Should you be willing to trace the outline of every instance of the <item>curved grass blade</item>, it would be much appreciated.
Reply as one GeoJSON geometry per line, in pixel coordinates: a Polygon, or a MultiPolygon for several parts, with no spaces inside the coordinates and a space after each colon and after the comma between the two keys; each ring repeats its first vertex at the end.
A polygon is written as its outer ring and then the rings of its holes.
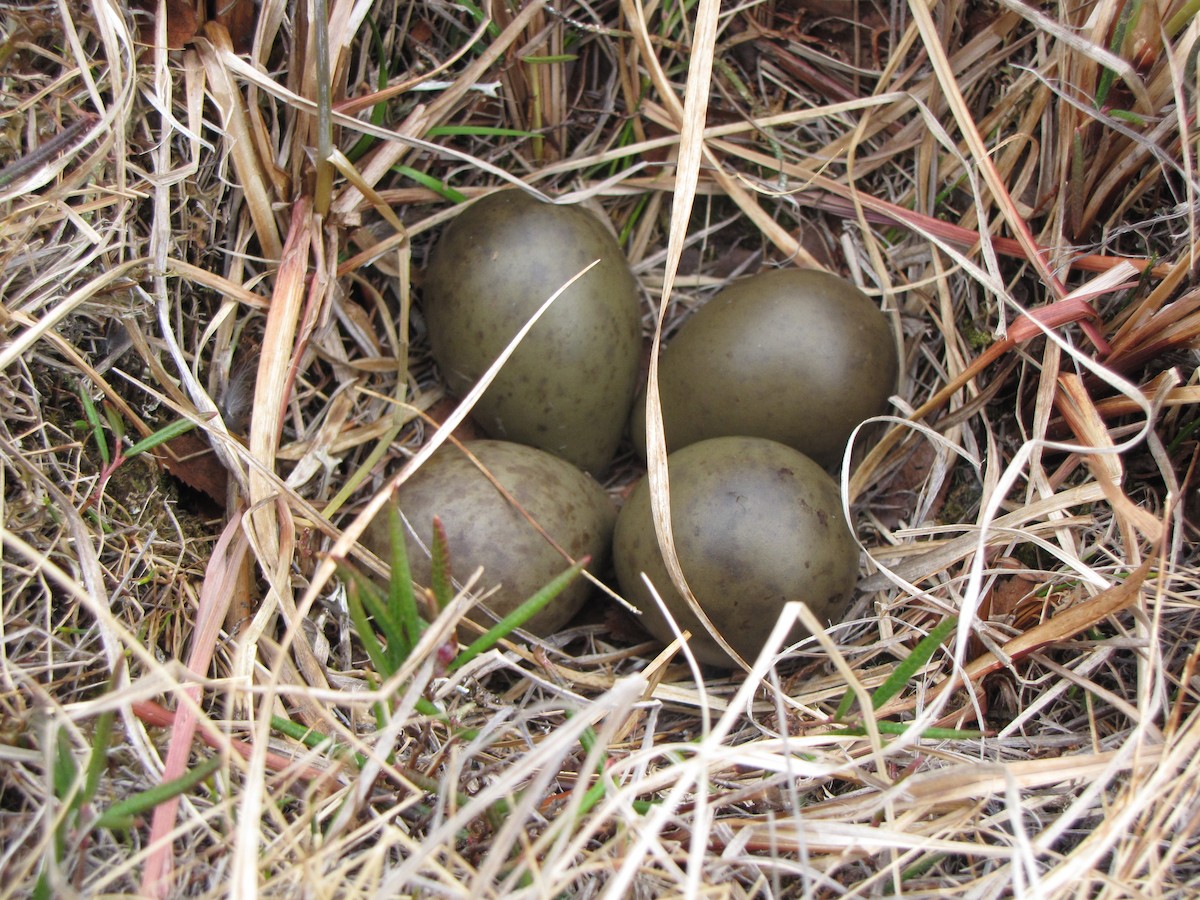
{"type": "Polygon", "coordinates": [[[435,178],[409,166],[401,165],[392,166],[393,171],[414,181],[426,188],[436,193],[445,199],[456,204],[466,203],[469,198],[440,179],[435,178]]]}
{"type": "MultiPolygon", "coordinates": [[[[934,627],[899,664],[887,679],[872,693],[872,707],[877,710],[893,697],[897,695],[915,674],[926,665],[941,644],[957,626],[957,618],[951,617],[944,620],[934,627]]],[[[848,713],[853,702],[853,692],[847,691],[840,704],[834,718],[840,721],[848,713]]]]}
{"type": "Polygon", "coordinates": [[[492,648],[515,629],[520,627],[547,605],[569,584],[590,561],[590,556],[585,556],[571,567],[553,579],[460,653],[449,665],[447,670],[452,672],[482,653],[492,648]]]}
{"type": "Polygon", "coordinates": [[[132,827],[135,817],[149,812],[164,801],[180,796],[215,773],[222,765],[221,756],[214,756],[176,778],[141,792],[116,803],[109,807],[94,823],[95,827],[122,829],[132,827]]]}

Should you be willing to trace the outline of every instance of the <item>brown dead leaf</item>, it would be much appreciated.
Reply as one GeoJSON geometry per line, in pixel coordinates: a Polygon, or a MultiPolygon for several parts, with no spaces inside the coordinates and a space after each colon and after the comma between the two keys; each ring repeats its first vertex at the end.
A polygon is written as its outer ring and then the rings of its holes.
{"type": "MultiPolygon", "coordinates": [[[[1007,642],[1002,649],[1009,658],[1017,660],[1051,644],[1068,640],[1110,615],[1130,606],[1136,601],[1142,584],[1155,560],[1151,556],[1122,581],[1088,599],[1061,611],[1057,615],[1007,642]]],[[[986,654],[967,665],[967,671],[972,678],[1000,667],[1000,661],[991,654],[986,654]]]]}
{"type": "Polygon", "coordinates": [[[235,51],[240,54],[248,53],[252,48],[256,24],[256,7],[255,0],[217,0],[215,21],[225,26],[230,34],[235,51]]]}
{"type": "Polygon", "coordinates": [[[434,36],[433,30],[428,20],[424,19],[419,19],[413,23],[408,32],[407,37],[412,42],[423,45],[431,41],[434,36]]]}
{"type": "MultiPolygon", "coordinates": [[[[182,49],[197,34],[199,23],[194,4],[185,0],[165,0],[166,26],[166,45],[168,49],[177,50],[182,49]]],[[[153,46],[156,40],[157,28],[156,18],[160,7],[158,0],[135,0],[133,5],[144,14],[141,18],[140,38],[146,45],[153,46]]]]}
{"type": "MultiPolygon", "coordinates": [[[[872,511],[886,527],[895,527],[902,521],[908,521],[917,507],[921,489],[928,478],[936,459],[936,447],[929,441],[918,441],[904,459],[881,485],[878,493],[871,501],[872,511]]],[[[936,520],[944,504],[950,485],[954,459],[952,457],[951,466],[928,509],[926,520],[936,520]]]]}
{"type": "MultiPolygon", "coordinates": [[[[1021,574],[999,578],[981,601],[978,616],[983,620],[1011,625],[1020,632],[1036,626],[1041,617],[1042,601],[1032,594],[1039,584],[1021,574]]],[[[968,655],[973,658],[985,652],[987,647],[973,634],[968,645],[968,655]]],[[[1003,564],[1006,560],[997,560],[997,564],[1003,564]]]]}
{"type": "Polygon", "coordinates": [[[194,432],[187,432],[154,451],[155,459],[173,476],[190,487],[208,496],[222,508],[226,506],[228,473],[205,439],[194,432]]]}
{"type": "Polygon", "coordinates": [[[1015,612],[1037,587],[1038,583],[1022,575],[1014,575],[1009,577],[998,579],[989,595],[987,603],[989,608],[988,619],[992,621],[1006,621],[1011,620],[1015,612]]]}

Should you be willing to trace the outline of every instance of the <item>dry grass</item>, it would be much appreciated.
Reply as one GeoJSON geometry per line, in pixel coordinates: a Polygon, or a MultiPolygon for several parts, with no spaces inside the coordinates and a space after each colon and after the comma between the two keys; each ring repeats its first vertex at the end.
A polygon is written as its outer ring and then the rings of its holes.
{"type": "MultiPolygon", "coordinates": [[[[1197,517],[1197,109],[1195,4],[1132,4],[879,6],[838,2],[662,5],[633,0],[492,6],[485,21],[456,3],[328,0],[328,28],[314,28],[303,3],[230,3],[231,23],[196,26],[174,0],[159,20],[112,3],[24,4],[0,2],[0,435],[3,568],[0,628],[0,894],[607,896],[1194,896],[1200,888],[1197,517]],[[882,303],[904,348],[905,371],[892,415],[843,479],[867,565],[853,619],[746,673],[705,679],[636,638],[614,613],[535,646],[512,644],[442,678],[434,668],[440,642],[471,633],[468,595],[448,607],[406,666],[380,685],[350,628],[333,560],[345,554],[407,457],[413,469],[467,412],[442,396],[414,310],[425,253],[455,203],[506,180],[577,199],[612,220],[646,293],[646,334],[657,341],[731,277],[793,260],[845,272],[882,303]],[[958,630],[870,716],[871,695],[930,630],[955,615],[958,630]],[[216,771],[119,821],[96,818],[208,759],[216,771]],[[184,419],[196,430],[124,461],[117,451],[184,419]],[[278,716],[336,740],[302,745],[278,716]],[[855,734],[833,721],[848,690],[855,734]]],[[[641,472],[624,457],[609,483],[616,496],[641,472]]]]}

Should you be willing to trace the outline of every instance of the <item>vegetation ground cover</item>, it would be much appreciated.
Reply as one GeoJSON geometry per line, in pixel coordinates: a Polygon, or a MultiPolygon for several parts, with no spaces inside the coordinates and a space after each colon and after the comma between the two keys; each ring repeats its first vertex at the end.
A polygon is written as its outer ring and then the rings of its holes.
{"type": "MultiPolygon", "coordinates": [[[[445,2],[179,3],[19,4],[0,1],[0,541],[0,894],[603,896],[1194,896],[1200,881],[1197,679],[1197,237],[1196,3],[844,2],[445,2]],[[775,265],[823,266],[850,277],[887,311],[904,354],[890,414],[862,434],[841,483],[863,550],[864,574],[851,618],[733,674],[701,671],[647,640],[613,601],[553,639],[470,646],[484,630],[469,580],[392,602],[434,621],[421,633],[359,593],[343,564],[384,572],[353,543],[402,466],[469,428],[464,404],[444,393],[421,328],[420,277],[431,244],[465,199],[511,182],[588,207],[613,225],[643,290],[648,349],[731,279],[775,265]]],[[[605,484],[620,499],[645,468],[626,451],[605,484]]]]}

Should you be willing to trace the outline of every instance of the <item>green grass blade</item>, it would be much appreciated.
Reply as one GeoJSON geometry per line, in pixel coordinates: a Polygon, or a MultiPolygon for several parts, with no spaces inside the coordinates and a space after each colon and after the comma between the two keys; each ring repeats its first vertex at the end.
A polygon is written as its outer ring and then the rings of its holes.
{"type": "Polygon", "coordinates": [[[454,591],[452,582],[451,561],[448,539],[444,526],[439,517],[434,516],[431,554],[431,588],[439,609],[445,608],[453,599],[454,591]]]}
{"type": "Polygon", "coordinates": [[[403,624],[393,613],[393,609],[374,582],[366,578],[355,569],[349,566],[341,566],[339,571],[347,585],[352,583],[358,591],[357,599],[362,605],[364,612],[375,620],[375,625],[371,631],[376,634],[382,634],[387,641],[404,641],[403,624]]]}
{"type": "Polygon", "coordinates": [[[171,440],[195,428],[195,423],[189,420],[179,420],[155,432],[132,445],[125,453],[126,459],[145,452],[171,440]]]}
{"type": "Polygon", "coordinates": [[[272,715],[271,720],[272,729],[298,742],[311,749],[316,749],[325,745],[332,758],[344,761],[352,761],[359,768],[365,765],[366,759],[363,755],[353,752],[350,748],[335,741],[327,735],[299,723],[294,722],[282,716],[272,715]]]}
{"type": "MultiPolygon", "coordinates": [[[[1117,21],[1114,26],[1111,42],[1108,49],[1115,55],[1119,55],[1128,30],[1136,21],[1140,13],[1141,0],[1133,0],[1125,4],[1117,21]]],[[[1097,109],[1103,107],[1116,77],[1116,73],[1106,67],[1101,69],[1098,80],[1095,98],[1095,105],[1097,109]]]]}
{"type": "Polygon", "coordinates": [[[111,461],[103,424],[95,405],[86,390],[81,383],[79,390],[79,394],[85,417],[91,429],[93,437],[103,462],[107,466],[111,461]]]}
{"type": "Polygon", "coordinates": [[[70,741],[64,729],[58,729],[52,772],[52,777],[55,796],[61,801],[67,799],[73,791],[78,774],[78,766],[71,749],[70,741]]]}
{"type": "MultiPolygon", "coordinates": [[[[592,774],[596,776],[596,781],[585,793],[581,801],[576,817],[577,821],[582,819],[588,814],[598,801],[604,797],[607,789],[603,779],[603,771],[608,759],[607,753],[601,753],[597,759],[596,769],[592,774]]],[[[585,757],[592,752],[596,744],[597,737],[593,726],[587,726],[580,735],[580,745],[584,751],[585,757]]],[[[574,714],[568,712],[568,719],[574,714]]]]}
{"type": "Polygon", "coordinates": [[[115,437],[118,442],[122,440],[125,434],[125,424],[122,416],[106,402],[103,405],[104,414],[115,437]]]}
{"type": "MultiPolygon", "coordinates": [[[[911,866],[903,870],[900,875],[901,884],[923,877],[937,865],[949,858],[950,854],[938,852],[927,854],[911,866]]],[[[895,886],[891,881],[884,885],[884,895],[889,896],[895,895],[895,886]]]]}
{"type": "Polygon", "coordinates": [[[448,671],[452,672],[480,654],[492,648],[515,629],[520,627],[550,603],[579,573],[590,561],[590,557],[585,557],[553,579],[460,653],[448,666],[448,671]]]}
{"type": "MultiPolygon", "coordinates": [[[[877,710],[893,697],[897,695],[914,675],[927,664],[936,650],[957,625],[957,618],[951,617],[942,621],[923,638],[909,655],[901,662],[887,679],[872,693],[872,707],[877,710]]],[[[849,712],[854,700],[854,693],[848,690],[843,697],[834,716],[834,721],[842,721],[849,712]]]]}
{"type": "Polygon", "coordinates": [[[448,201],[457,204],[468,202],[468,198],[441,180],[408,166],[397,165],[392,167],[393,171],[414,181],[426,188],[436,193],[448,201]]]}
{"type": "MultiPolygon", "coordinates": [[[[401,518],[397,507],[394,503],[389,506],[388,516],[389,536],[391,555],[391,576],[388,593],[388,605],[397,627],[398,646],[403,646],[404,652],[396,662],[397,667],[407,657],[418,641],[423,628],[412,586],[411,572],[401,518]]],[[[390,648],[393,638],[393,634],[387,633],[390,648]]]]}
{"type": "MultiPolygon", "coordinates": [[[[1139,128],[1145,127],[1146,123],[1146,119],[1132,111],[1117,109],[1110,109],[1109,114],[1112,118],[1121,120],[1139,128]]],[[[1149,271],[1149,266],[1146,270],[1149,271]]]]}
{"type": "MultiPolygon", "coordinates": [[[[384,730],[390,720],[390,715],[389,710],[383,699],[381,698],[375,700],[372,705],[376,721],[376,731],[380,732],[384,730]]],[[[365,678],[369,692],[376,693],[380,685],[373,673],[367,672],[365,678]]]]}
{"type": "Polygon", "coordinates": [[[492,137],[510,137],[529,138],[538,136],[536,132],[526,130],[501,127],[464,125],[443,125],[430,128],[426,133],[426,137],[449,136],[492,137]]]}
{"type": "Polygon", "coordinates": [[[365,611],[375,620],[376,632],[382,634],[386,640],[403,642],[404,638],[401,622],[393,616],[393,611],[377,586],[372,582],[359,575],[356,579],[356,585],[359,591],[359,599],[363,603],[365,611]]]}
{"type": "Polygon", "coordinates": [[[177,778],[136,794],[112,805],[94,822],[95,827],[122,829],[131,827],[134,823],[135,817],[145,814],[164,801],[180,796],[215,773],[222,765],[221,756],[213,756],[177,778]]]}
{"type": "Polygon", "coordinates": [[[1164,27],[1166,33],[1169,38],[1174,38],[1200,11],[1200,0],[1189,0],[1169,19],[1164,27]]]}
{"type": "Polygon", "coordinates": [[[848,689],[844,694],[833,717],[834,721],[842,721],[849,713],[854,701],[854,692],[848,689]]]}
{"type": "MultiPolygon", "coordinates": [[[[978,739],[984,737],[984,732],[972,729],[954,729],[935,727],[929,727],[920,732],[921,738],[931,740],[963,740],[978,739]]],[[[885,734],[903,734],[911,727],[911,723],[897,722],[884,720],[876,722],[876,726],[879,732],[885,734]]],[[[859,726],[854,726],[835,730],[829,733],[838,736],[866,736],[866,729],[859,726]]]]}
{"type": "Polygon", "coordinates": [[[568,54],[549,55],[543,56],[523,56],[519,58],[523,63],[531,65],[558,64],[577,61],[578,55],[566,53],[568,54]]]}
{"type": "Polygon", "coordinates": [[[100,780],[107,768],[108,756],[115,718],[115,711],[109,710],[99,714],[93,738],[93,744],[87,766],[84,785],[81,795],[81,803],[90,803],[95,796],[99,787],[100,780]]]}
{"type": "Polygon", "coordinates": [[[385,678],[390,676],[394,670],[390,666],[390,660],[379,641],[367,616],[360,590],[359,582],[353,576],[347,583],[347,606],[352,621],[369,659],[379,674],[385,678]]]}
{"type": "Polygon", "coordinates": [[[629,218],[623,227],[618,239],[621,246],[625,247],[637,226],[649,202],[649,194],[639,197],[629,218]]]}
{"type": "Polygon", "coordinates": [[[938,624],[922,639],[908,656],[901,662],[887,679],[875,691],[872,696],[873,708],[878,709],[899,693],[904,687],[929,661],[945,639],[953,632],[957,625],[957,618],[949,617],[938,624]]]}
{"type": "MultiPolygon", "coordinates": [[[[464,9],[480,24],[488,20],[488,18],[480,7],[472,0],[459,0],[458,5],[464,9]]],[[[486,30],[489,36],[494,39],[500,36],[501,30],[494,20],[488,22],[486,30]]]]}

